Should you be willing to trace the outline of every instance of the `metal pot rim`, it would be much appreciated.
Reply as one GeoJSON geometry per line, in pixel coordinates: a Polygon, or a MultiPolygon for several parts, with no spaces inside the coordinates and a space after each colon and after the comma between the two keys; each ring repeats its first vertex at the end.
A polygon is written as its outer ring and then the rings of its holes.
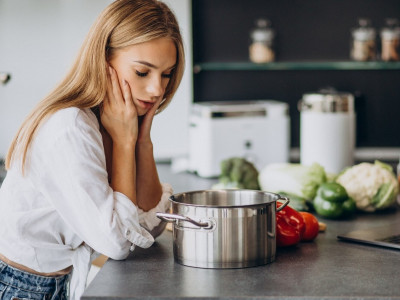
{"type": "Polygon", "coordinates": [[[174,194],[169,197],[169,200],[173,203],[180,205],[195,207],[218,208],[246,208],[259,207],[271,204],[280,200],[286,200],[288,199],[276,193],[269,192],[257,190],[237,189],[220,189],[216,190],[198,190],[180,193],[174,194]],[[266,201],[261,203],[246,203],[229,205],[227,204],[209,204],[189,203],[180,201],[176,201],[175,198],[179,196],[182,197],[186,195],[206,193],[246,193],[261,194],[270,196],[276,199],[266,201]]]}

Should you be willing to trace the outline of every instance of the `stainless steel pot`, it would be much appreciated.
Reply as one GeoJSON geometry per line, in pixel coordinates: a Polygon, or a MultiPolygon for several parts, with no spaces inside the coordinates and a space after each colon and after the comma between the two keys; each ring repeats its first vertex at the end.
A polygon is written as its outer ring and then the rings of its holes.
{"type": "Polygon", "coordinates": [[[276,212],[282,209],[289,203],[289,199],[273,193],[249,190],[231,190],[206,190],[189,192],[172,195],[169,199],[172,203],[172,214],[164,213],[156,213],[159,218],[168,222],[173,222],[173,247],[174,257],[177,262],[184,265],[203,268],[239,268],[257,266],[275,261],[276,245],[276,212]],[[286,201],[277,209],[276,203],[279,199],[286,201]]]}

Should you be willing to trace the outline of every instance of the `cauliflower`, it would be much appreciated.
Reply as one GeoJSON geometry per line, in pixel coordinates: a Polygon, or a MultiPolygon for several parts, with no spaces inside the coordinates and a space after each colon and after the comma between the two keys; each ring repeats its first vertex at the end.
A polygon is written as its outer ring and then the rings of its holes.
{"type": "Polygon", "coordinates": [[[336,182],[342,185],[346,190],[349,196],[355,200],[357,208],[362,211],[373,212],[377,210],[385,209],[395,203],[399,188],[399,184],[390,166],[376,160],[375,163],[361,163],[343,170],[336,179],[336,182]]]}

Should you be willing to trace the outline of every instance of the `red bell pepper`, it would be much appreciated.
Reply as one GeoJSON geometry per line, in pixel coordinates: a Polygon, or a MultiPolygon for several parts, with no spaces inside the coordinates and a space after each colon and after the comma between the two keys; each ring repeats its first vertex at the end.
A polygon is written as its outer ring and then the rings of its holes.
{"type": "Polygon", "coordinates": [[[318,236],[320,228],[318,220],[314,215],[308,212],[304,212],[300,211],[299,213],[302,215],[305,222],[305,230],[302,237],[302,241],[312,241],[318,236]]]}
{"type": "MultiPolygon", "coordinates": [[[[299,212],[292,208],[287,206],[280,211],[276,213],[276,242],[278,247],[295,245],[299,243],[302,239],[303,234],[305,231],[305,222],[303,216],[299,212]]],[[[277,207],[280,207],[282,204],[277,201],[277,207]]]]}

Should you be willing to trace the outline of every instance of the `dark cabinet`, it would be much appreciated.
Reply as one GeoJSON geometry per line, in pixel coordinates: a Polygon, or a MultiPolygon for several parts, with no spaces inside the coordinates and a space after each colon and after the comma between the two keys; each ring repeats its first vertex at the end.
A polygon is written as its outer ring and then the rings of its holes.
{"type": "MultiPolygon", "coordinates": [[[[350,30],[357,25],[358,18],[362,17],[369,18],[378,32],[384,24],[386,18],[400,18],[400,2],[396,0],[282,0],[278,1],[266,0],[231,1],[226,0],[192,0],[193,26],[194,102],[205,101],[271,99],[287,102],[290,106],[291,126],[291,147],[299,147],[299,112],[296,106],[303,94],[330,86],[339,90],[353,93],[356,98],[357,128],[357,147],[400,147],[400,139],[397,133],[400,123],[398,115],[400,111],[400,62],[355,62],[350,60],[350,30]],[[271,20],[272,26],[277,33],[276,44],[276,59],[274,63],[260,64],[251,63],[248,58],[249,34],[255,20],[260,17],[265,17],[271,20]]],[[[381,40],[377,38],[378,46],[381,40]]]]}

